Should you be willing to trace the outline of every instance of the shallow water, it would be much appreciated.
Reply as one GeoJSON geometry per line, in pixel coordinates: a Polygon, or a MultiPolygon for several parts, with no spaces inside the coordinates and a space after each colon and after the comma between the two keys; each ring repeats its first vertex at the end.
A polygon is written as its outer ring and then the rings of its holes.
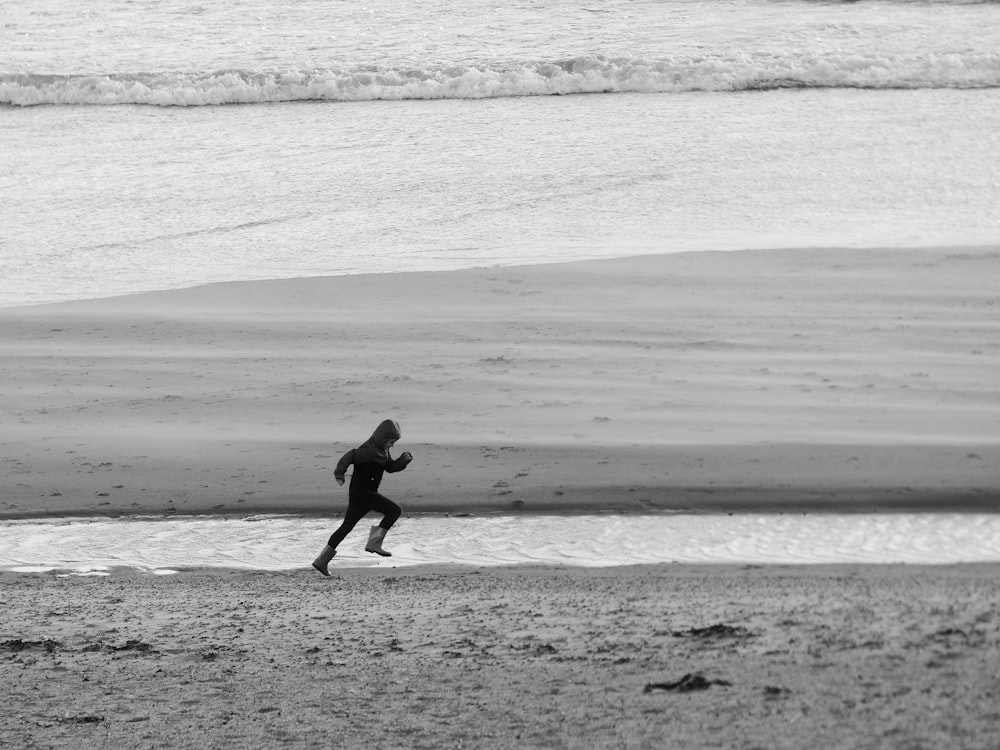
{"type": "MultiPolygon", "coordinates": [[[[383,559],[363,552],[368,524],[363,523],[347,538],[330,568],[399,567],[432,564],[500,566],[529,564],[595,567],[666,563],[791,564],[872,563],[946,564],[1000,561],[1000,515],[988,514],[763,514],[719,515],[629,515],[414,517],[401,519],[384,544],[395,556],[383,559]]],[[[242,518],[192,517],[173,519],[13,521],[0,525],[0,570],[100,575],[115,567],[128,567],[163,574],[194,567],[281,571],[307,567],[339,521],[288,516],[257,516],[242,518]]]]}

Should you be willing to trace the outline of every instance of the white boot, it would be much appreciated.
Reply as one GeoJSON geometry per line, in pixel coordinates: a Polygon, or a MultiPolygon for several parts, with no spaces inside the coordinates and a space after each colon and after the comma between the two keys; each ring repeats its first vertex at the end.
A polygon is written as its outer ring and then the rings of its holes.
{"type": "Polygon", "coordinates": [[[372,526],[370,532],[369,539],[365,549],[368,552],[377,554],[385,557],[392,556],[390,552],[382,548],[381,544],[385,536],[387,530],[379,526],[372,526]]]}
{"type": "Polygon", "coordinates": [[[325,576],[329,577],[330,574],[327,567],[329,563],[336,554],[336,550],[328,545],[326,545],[320,555],[313,561],[312,566],[325,576]]]}

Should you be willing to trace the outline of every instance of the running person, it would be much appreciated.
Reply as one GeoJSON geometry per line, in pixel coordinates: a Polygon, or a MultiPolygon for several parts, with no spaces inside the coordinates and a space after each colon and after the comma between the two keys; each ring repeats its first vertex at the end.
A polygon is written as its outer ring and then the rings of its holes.
{"type": "Polygon", "coordinates": [[[337,547],[364,516],[372,510],[383,514],[383,520],[377,525],[371,527],[365,551],[383,556],[392,556],[382,545],[385,534],[401,515],[401,509],[395,502],[377,492],[384,472],[401,472],[412,460],[412,455],[407,451],[394,460],[388,452],[402,436],[397,422],[385,419],[364,444],[345,453],[336,466],[334,475],[338,485],[344,485],[347,468],[353,464],[354,468],[349,487],[349,502],[342,524],[331,536],[327,544],[311,565],[324,575],[329,576],[328,565],[336,553],[337,547]]]}

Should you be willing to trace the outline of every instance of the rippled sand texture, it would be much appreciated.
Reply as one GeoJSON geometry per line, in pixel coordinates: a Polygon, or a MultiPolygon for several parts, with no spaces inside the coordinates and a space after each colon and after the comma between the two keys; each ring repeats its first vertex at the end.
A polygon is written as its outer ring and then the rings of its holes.
{"type": "Polygon", "coordinates": [[[995,509],[1000,481],[1000,316],[995,305],[1000,256],[994,249],[700,253],[500,269],[225,284],[91,302],[0,310],[0,389],[7,414],[0,443],[0,517],[75,514],[342,512],[347,496],[331,479],[336,458],[365,439],[382,417],[396,418],[404,431],[399,447],[416,456],[408,470],[385,480],[384,490],[408,511],[672,509],[995,509]]]}
{"type": "Polygon", "coordinates": [[[3,574],[4,607],[0,613],[0,734],[8,747],[113,748],[343,747],[610,748],[713,747],[741,748],[994,747],[1000,714],[1000,571],[995,565],[935,568],[866,566],[761,568],[664,566],[604,570],[416,568],[405,571],[353,570],[327,580],[310,571],[290,573],[187,573],[169,577],[119,573],[105,579],[3,574]]]}

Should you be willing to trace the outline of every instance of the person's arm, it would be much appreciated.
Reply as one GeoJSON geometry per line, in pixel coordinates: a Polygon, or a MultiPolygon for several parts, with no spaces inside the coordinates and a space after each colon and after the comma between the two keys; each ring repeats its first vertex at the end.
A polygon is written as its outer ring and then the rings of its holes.
{"type": "Polygon", "coordinates": [[[392,473],[402,471],[412,460],[412,455],[407,450],[398,457],[399,458],[389,460],[386,466],[386,471],[392,473]]]}
{"type": "Polygon", "coordinates": [[[351,449],[340,458],[334,472],[335,479],[339,485],[343,485],[345,480],[345,474],[348,467],[354,463],[355,453],[355,449],[351,449]]]}

